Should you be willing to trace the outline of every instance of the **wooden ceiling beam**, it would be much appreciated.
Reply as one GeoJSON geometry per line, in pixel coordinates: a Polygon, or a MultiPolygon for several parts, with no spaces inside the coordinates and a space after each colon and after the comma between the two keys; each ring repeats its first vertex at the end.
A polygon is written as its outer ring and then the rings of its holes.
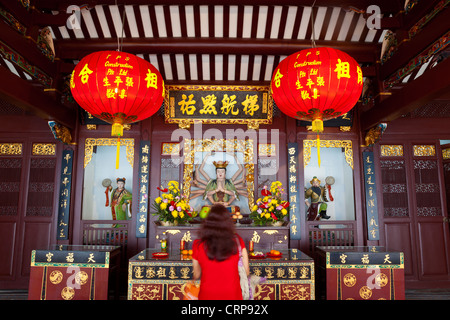
{"type": "Polygon", "coordinates": [[[28,39],[15,31],[5,23],[0,23],[0,27],[1,41],[13,49],[23,57],[26,61],[32,65],[37,67],[51,77],[54,77],[56,73],[56,64],[52,62],[46,57],[41,52],[34,41],[28,39]]]}
{"type": "Polygon", "coordinates": [[[450,79],[448,76],[450,73],[450,58],[448,58],[423,74],[423,75],[409,83],[403,88],[362,114],[360,118],[362,131],[367,130],[376,125],[382,122],[390,122],[424,105],[431,100],[438,98],[450,91],[450,79]]]}
{"type": "Polygon", "coordinates": [[[54,15],[50,13],[44,13],[40,11],[31,9],[32,10],[28,10],[18,1],[4,0],[0,0],[0,4],[10,13],[24,25],[29,28],[33,26],[37,26],[41,27],[48,26],[64,26],[68,18],[71,14],[65,12],[60,14],[54,15]]]}
{"type": "MultiPolygon", "coordinates": [[[[97,5],[153,5],[163,5],[167,6],[172,5],[235,5],[268,6],[313,6],[314,0],[280,0],[275,2],[272,0],[258,0],[254,1],[230,0],[225,3],[220,0],[203,0],[177,1],[173,0],[165,1],[166,0],[157,1],[139,0],[126,1],[124,0],[39,0],[34,4],[37,8],[42,9],[64,10],[71,5],[87,5],[90,7],[97,5]]],[[[368,6],[375,4],[380,7],[382,13],[397,13],[403,10],[404,0],[379,0],[375,2],[372,0],[344,0],[337,2],[334,0],[315,0],[315,7],[334,7],[338,6],[343,8],[352,7],[362,10],[366,10],[368,6]]]]}
{"type": "Polygon", "coordinates": [[[75,129],[76,119],[76,114],[75,110],[69,108],[58,102],[50,96],[44,93],[41,88],[33,85],[28,81],[21,78],[15,75],[5,68],[0,65],[0,97],[10,103],[23,109],[27,110],[48,121],[53,120],[58,122],[71,129],[75,129]]]}
{"type": "MultiPolygon", "coordinates": [[[[311,41],[299,40],[262,40],[254,39],[196,38],[161,38],[156,41],[151,38],[137,38],[135,39],[124,39],[122,49],[122,51],[134,54],[226,54],[271,55],[289,55],[301,50],[312,48],[311,41]]],[[[59,40],[56,44],[56,51],[57,57],[63,60],[67,59],[72,60],[79,60],[92,52],[104,50],[117,50],[117,39],[109,38],[111,39],[67,40],[59,40]]],[[[317,47],[330,47],[344,51],[361,63],[368,62],[374,62],[378,59],[379,45],[375,44],[361,44],[338,41],[319,41],[315,42],[317,47]]]]}
{"type": "Polygon", "coordinates": [[[390,59],[380,67],[380,80],[385,79],[398,70],[408,64],[410,60],[416,56],[448,31],[448,21],[450,21],[450,10],[447,9],[442,12],[431,21],[414,37],[409,41],[401,44],[398,49],[390,59]]]}
{"type": "Polygon", "coordinates": [[[408,30],[421,19],[426,15],[437,5],[440,0],[428,0],[426,1],[418,1],[409,13],[403,16],[402,22],[403,26],[402,26],[404,29],[408,30]]]}

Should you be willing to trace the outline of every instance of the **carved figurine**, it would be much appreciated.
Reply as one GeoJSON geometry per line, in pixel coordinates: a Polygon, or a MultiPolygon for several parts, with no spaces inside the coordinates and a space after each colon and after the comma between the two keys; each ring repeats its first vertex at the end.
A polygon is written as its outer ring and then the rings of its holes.
{"type": "Polygon", "coordinates": [[[380,123],[375,127],[371,128],[367,133],[365,137],[365,145],[362,145],[362,147],[367,147],[372,146],[379,140],[386,129],[387,125],[386,123],[380,123]]]}
{"type": "Polygon", "coordinates": [[[327,208],[326,202],[328,202],[327,193],[330,197],[330,200],[333,201],[330,191],[331,191],[331,187],[334,183],[334,178],[330,176],[326,178],[326,183],[324,187],[320,187],[320,181],[315,175],[310,182],[311,183],[311,187],[305,191],[305,202],[308,207],[307,214],[307,221],[317,221],[321,219],[330,219],[331,217],[326,214],[327,208]],[[311,203],[308,202],[309,197],[311,199],[311,203]]]}
{"type": "Polygon", "coordinates": [[[111,198],[111,205],[110,203],[112,215],[113,220],[126,220],[131,218],[131,211],[132,193],[125,189],[125,185],[126,179],[124,178],[117,178],[116,180],[117,184],[117,188],[112,191],[111,198]],[[127,208],[127,204],[130,204],[130,208],[129,213],[127,208]]]}
{"type": "Polygon", "coordinates": [[[68,128],[54,121],[49,121],[48,123],[55,138],[56,139],[64,143],[65,144],[69,144],[74,145],[77,143],[72,142],[72,139],[70,131],[68,128]]]}

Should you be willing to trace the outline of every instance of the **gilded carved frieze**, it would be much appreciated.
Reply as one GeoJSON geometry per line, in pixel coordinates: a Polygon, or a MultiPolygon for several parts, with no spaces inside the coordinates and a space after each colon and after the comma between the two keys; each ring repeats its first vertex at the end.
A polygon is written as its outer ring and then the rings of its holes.
{"type": "Polygon", "coordinates": [[[413,152],[414,156],[435,156],[436,154],[434,145],[414,145],[413,148],[413,152]]]}
{"type": "Polygon", "coordinates": [[[403,145],[381,145],[381,156],[384,157],[399,157],[403,156],[404,152],[403,151],[403,145]]]}
{"type": "MultiPolygon", "coordinates": [[[[353,156],[352,141],[348,140],[320,140],[320,148],[344,148],[344,153],[347,164],[353,169],[353,156]]],[[[304,140],[303,146],[304,148],[303,153],[304,151],[304,166],[306,167],[309,163],[311,159],[311,148],[317,148],[317,140],[304,140]]]]}
{"type": "Polygon", "coordinates": [[[23,147],[22,143],[0,143],[0,155],[22,155],[22,149],[23,147]]]}
{"type": "Polygon", "coordinates": [[[50,143],[34,143],[32,146],[32,155],[42,155],[51,156],[56,154],[56,144],[50,143]]]}
{"type": "MultiPolygon", "coordinates": [[[[117,146],[117,138],[87,138],[85,141],[85,146],[84,169],[89,163],[92,159],[94,146],[117,146]]],[[[134,156],[134,139],[120,139],[121,146],[126,146],[126,154],[127,160],[133,168],[134,156]]]]}

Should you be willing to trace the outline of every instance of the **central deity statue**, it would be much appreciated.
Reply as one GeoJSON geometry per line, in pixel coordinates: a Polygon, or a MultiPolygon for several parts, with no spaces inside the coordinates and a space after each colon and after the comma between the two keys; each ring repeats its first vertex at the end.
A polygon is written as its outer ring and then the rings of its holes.
{"type": "Polygon", "coordinates": [[[207,199],[213,204],[222,204],[226,206],[230,205],[235,199],[240,200],[233,182],[229,179],[226,179],[226,168],[228,164],[228,161],[218,161],[220,162],[213,161],[213,163],[216,168],[216,179],[211,179],[205,187],[205,191],[203,195],[203,200],[207,199]]]}
{"type": "Polygon", "coordinates": [[[231,179],[226,179],[227,167],[230,163],[227,161],[212,161],[215,168],[216,178],[210,178],[204,169],[207,159],[212,155],[209,152],[204,159],[200,167],[196,166],[193,179],[193,185],[199,188],[191,193],[191,199],[202,196],[203,200],[209,200],[212,205],[217,204],[221,204],[225,206],[230,206],[235,200],[239,200],[239,195],[247,196],[246,186],[244,181],[245,177],[243,165],[237,159],[236,155],[234,155],[238,169],[231,179]],[[200,178],[200,173],[204,178],[200,178]],[[241,178],[238,177],[242,174],[241,178]]]}

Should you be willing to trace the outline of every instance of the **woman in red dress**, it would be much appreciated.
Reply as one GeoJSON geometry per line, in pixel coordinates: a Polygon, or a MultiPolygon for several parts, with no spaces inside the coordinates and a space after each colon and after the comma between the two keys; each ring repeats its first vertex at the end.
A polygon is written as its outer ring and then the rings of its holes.
{"type": "Polygon", "coordinates": [[[200,232],[200,239],[194,241],[193,246],[193,262],[194,280],[201,280],[198,300],[242,300],[242,294],[238,269],[239,255],[238,242],[241,248],[244,266],[248,277],[249,271],[248,257],[244,242],[240,236],[236,234],[234,224],[227,209],[222,205],[214,205],[202,225],[200,232]]]}

